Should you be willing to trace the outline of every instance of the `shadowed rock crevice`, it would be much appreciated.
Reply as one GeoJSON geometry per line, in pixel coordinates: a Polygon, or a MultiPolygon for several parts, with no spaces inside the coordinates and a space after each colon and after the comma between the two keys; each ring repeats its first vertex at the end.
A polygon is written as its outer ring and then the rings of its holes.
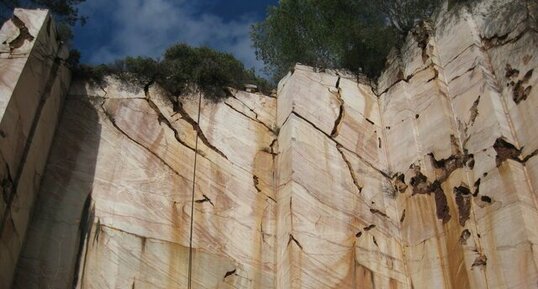
{"type": "Polygon", "coordinates": [[[207,196],[208,195],[202,194],[203,198],[198,200],[195,200],[195,203],[202,204],[207,202],[211,204],[211,206],[215,206],[211,199],[207,196]]]}
{"type": "Polygon", "coordinates": [[[31,35],[25,23],[19,18],[15,15],[11,18],[11,20],[15,26],[19,29],[19,35],[15,39],[8,43],[3,43],[5,44],[9,44],[10,50],[12,51],[16,49],[21,47],[24,43],[26,41],[30,42],[34,40],[34,36],[31,35]]]}
{"type": "Polygon", "coordinates": [[[389,217],[383,212],[377,209],[370,209],[370,211],[372,214],[376,214],[382,217],[387,218],[389,217]]]}
{"type": "Polygon", "coordinates": [[[344,108],[345,103],[342,97],[341,96],[340,87],[340,83],[341,77],[339,76],[335,85],[336,91],[337,92],[332,92],[329,88],[329,90],[337,99],[339,103],[339,113],[337,117],[333,126],[333,131],[332,129],[331,136],[332,138],[336,138],[338,136],[339,132],[339,128],[342,122],[343,118],[345,114],[345,106],[344,108]]]}
{"type": "Polygon", "coordinates": [[[114,117],[111,113],[106,110],[105,106],[106,100],[104,100],[100,106],[102,111],[108,120],[116,130],[126,137],[131,141],[141,147],[155,157],[164,165],[169,169],[176,175],[182,178],[184,177],[161,157],[149,148],[138,141],[128,134],[121,128],[118,125],[114,117]]]}
{"type": "Polygon", "coordinates": [[[177,99],[176,100],[172,100],[173,104],[174,112],[179,113],[182,119],[189,123],[195,131],[196,131],[199,138],[207,147],[215,152],[227,160],[228,160],[228,157],[221,151],[215,146],[211,144],[207,138],[197,122],[191,117],[183,107],[183,106],[182,102],[177,99]]]}
{"type": "MultiPolygon", "coordinates": [[[[194,152],[195,148],[186,143],[185,141],[181,139],[179,132],[165,116],[160,110],[158,106],[152,101],[150,97],[149,92],[146,92],[146,97],[145,99],[148,103],[150,108],[154,110],[158,117],[158,121],[160,125],[161,124],[164,123],[174,134],[175,139],[181,144],[186,147],[190,150],[194,152]]],[[[204,155],[203,151],[198,150],[198,154],[204,155]]]]}
{"type": "Polygon", "coordinates": [[[463,230],[460,236],[459,242],[463,245],[467,245],[467,241],[471,236],[470,230],[466,229],[464,230],[463,230]]]}
{"type": "Polygon", "coordinates": [[[395,174],[393,178],[392,179],[392,183],[394,187],[395,190],[401,193],[405,193],[406,189],[407,191],[408,186],[405,181],[405,175],[400,173],[401,174],[395,174]]]}
{"type": "MultiPolygon", "coordinates": [[[[255,122],[258,123],[263,126],[268,130],[274,134],[275,134],[274,130],[271,128],[266,124],[258,119],[256,115],[255,119],[249,116],[237,109],[233,106],[226,102],[224,102],[225,105],[237,113],[242,115],[250,120],[255,122]]],[[[254,113],[256,113],[252,110],[250,110],[254,113]]]]}
{"type": "Polygon", "coordinates": [[[310,125],[315,129],[324,135],[342,149],[342,151],[345,150],[358,158],[363,162],[369,166],[371,168],[379,173],[384,177],[389,180],[392,178],[385,172],[377,168],[354,151],[350,150],[345,147],[344,146],[322,130],[320,129],[313,123],[309,120],[294,111],[292,111],[285,121],[283,125],[288,121],[292,114],[304,121],[310,125]]]}
{"type": "Polygon", "coordinates": [[[462,185],[454,188],[455,200],[458,208],[459,218],[459,222],[461,226],[465,226],[466,221],[470,219],[471,209],[471,203],[472,197],[471,192],[467,186],[462,185]]]}
{"type": "Polygon", "coordinates": [[[290,234],[289,236],[288,247],[292,242],[295,243],[302,251],[303,249],[303,247],[299,241],[295,238],[293,234],[290,234]]]}
{"type": "Polygon", "coordinates": [[[223,280],[230,276],[235,275],[237,270],[238,269],[234,269],[230,271],[227,271],[224,276],[223,280]]]}
{"type": "Polygon", "coordinates": [[[493,147],[497,154],[496,157],[496,164],[498,168],[504,161],[511,159],[509,160],[514,160],[520,162],[521,160],[520,161],[521,150],[517,148],[512,144],[508,142],[503,138],[498,138],[495,142],[493,146],[493,147]]]}
{"type": "Polygon", "coordinates": [[[442,220],[444,224],[448,222],[451,218],[450,211],[448,205],[447,198],[441,186],[441,183],[438,179],[433,182],[428,181],[427,177],[423,175],[419,166],[412,166],[415,176],[411,178],[410,184],[414,190],[412,195],[421,194],[431,195],[433,194],[435,202],[436,208],[436,214],[438,219],[442,220]]]}
{"type": "Polygon", "coordinates": [[[337,144],[336,147],[342,157],[343,161],[344,161],[352,179],[353,183],[357,189],[359,193],[361,193],[363,188],[360,183],[357,177],[351,164],[345,155],[344,151],[343,153],[343,148],[341,145],[337,144]]]}

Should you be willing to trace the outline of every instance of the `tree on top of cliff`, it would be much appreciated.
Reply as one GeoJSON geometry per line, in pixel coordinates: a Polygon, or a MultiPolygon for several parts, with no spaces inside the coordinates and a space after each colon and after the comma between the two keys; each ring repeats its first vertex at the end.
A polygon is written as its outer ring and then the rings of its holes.
{"type": "Polygon", "coordinates": [[[252,26],[251,36],[256,52],[257,58],[263,61],[269,74],[277,81],[297,62],[321,68],[344,68],[356,73],[363,73],[373,78],[379,75],[384,66],[386,56],[391,48],[402,43],[405,36],[417,21],[431,16],[443,0],[285,0],[281,0],[279,5],[268,9],[266,19],[252,26]]]}
{"type": "Polygon", "coordinates": [[[160,61],[149,57],[129,57],[116,61],[111,64],[93,67],[81,65],[76,72],[79,77],[83,77],[98,83],[104,81],[105,75],[115,75],[126,82],[143,87],[155,82],[175,96],[185,95],[199,89],[208,97],[216,100],[226,97],[226,87],[241,88],[246,84],[256,84],[261,91],[268,92],[270,86],[265,80],[256,76],[253,70],[246,69],[242,63],[230,54],[221,52],[205,47],[191,47],[185,44],[177,44],[167,49],[160,61]]]}

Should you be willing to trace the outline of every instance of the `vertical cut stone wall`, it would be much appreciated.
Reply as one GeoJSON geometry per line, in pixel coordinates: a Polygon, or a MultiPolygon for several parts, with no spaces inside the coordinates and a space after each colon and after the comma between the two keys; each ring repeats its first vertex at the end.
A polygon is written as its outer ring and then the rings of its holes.
{"type": "Polygon", "coordinates": [[[55,26],[47,10],[29,10],[15,9],[13,18],[2,25],[0,32],[0,188],[1,192],[0,203],[0,288],[9,288],[11,283],[16,264],[24,241],[35,198],[38,192],[45,165],[64,97],[68,89],[70,81],[70,73],[63,63],[67,56],[67,51],[57,39],[55,26]]]}
{"type": "MultiPolygon", "coordinates": [[[[26,242],[18,261],[12,288],[185,288],[187,282],[190,220],[194,218],[193,288],[352,288],[385,289],[536,288],[538,277],[536,245],[538,241],[537,183],[538,179],[537,89],[538,5],[535,1],[484,0],[442,11],[433,23],[423,23],[412,31],[402,49],[389,55],[388,67],[375,85],[338,71],[320,71],[299,64],[280,82],[276,96],[232,90],[228,99],[216,104],[204,98],[198,123],[198,95],[173,97],[154,85],[135,87],[110,77],[102,87],[75,80],[70,88],[45,172],[27,235],[2,234],[1,262],[7,285],[23,238],[26,242]],[[194,215],[190,213],[194,169],[196,173],[194,215]],[[194,168],[195,136],[199,135],[198,162],[194,168]]],[[[30,208],[32,194],[23,194],[25,207],[15,201],[3,203],[4,216],[15,216],[15,208],[30,208]]],[[[28,221],[28,209],[23,218],[11,217],[3,231],[28,221]]],[[[10,146],[12,159],[29,142],[27,137],[10,146]]]]}

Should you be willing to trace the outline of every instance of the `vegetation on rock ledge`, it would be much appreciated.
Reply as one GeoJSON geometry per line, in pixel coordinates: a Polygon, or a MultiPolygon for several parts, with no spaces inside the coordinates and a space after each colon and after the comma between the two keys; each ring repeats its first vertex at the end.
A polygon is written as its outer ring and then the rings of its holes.
{"type": "MultiPolygon", "coordinates": [[[[252,26],[251,37],[255,48],[257,57],[264,62],[268,72],[276,82],[287,73],[296,62],[320,68],[346,69],[356,73],[363,73],[373,79],[379,75],[384,67],[387,55],[393,47],[400,47],[408,33],[419,21],[431,18],[444,2],[443,0],[281,0],[279,5],[268,9],[266,19],[252,26]]],[[[448,4],[450,8],[457,4],[467,2],[471,0],[449,0],[448,4]]]]}
{"type": "Polygon", "coordinates": [[[200,89],[207,97],[217,100],[226,97],[226,87],[241,88],[246,84],[254,84],[263,92],[268,93],[270,89],[268,82],[256,75],[253,70],[247,70],[241,62],[228,53],[219,52],[207,47],[193,47],[183,44],[178,44],[167,49],[161,60],[148,57],[129,57],[116,61],[111,64],[94,66],[80,65],[75,69],[75,74],[80,77],[85,78],[96,83],[102,83],[107,75],[115,75],[123,81],[144,87],[149,84],[156,83],[173,95],[184,95],[200,89]]]}

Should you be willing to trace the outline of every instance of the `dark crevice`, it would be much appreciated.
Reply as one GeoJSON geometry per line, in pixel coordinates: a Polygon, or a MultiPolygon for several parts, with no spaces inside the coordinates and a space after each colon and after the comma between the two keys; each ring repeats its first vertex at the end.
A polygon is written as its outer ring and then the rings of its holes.
{"type": "MultiPolygon", "coordinates": [[[[262,193],[262,189],[259,186],[259,177],[255,175],[253,175],[253,183],[255,188],[258,193],[262,193]]],[[[276,200],[270,196],[266,195],[265,195],[266,197],[276,203],[276,200]]]]}
{"type": "MultiPolygon", "coordinates": [[[[225,105],[229,107],[229,108],[242,115],[249,119],[262,125],[263,126],[272,133],[275,134],[276,134],[276,132],[266,124],[258,119],[257,116],[257,115],[253,110],[249,108],[256,116],[253,118],[240,111],[228,103],[226,102],[224,102],[225,105]]],[[[236,99],[235,96],[234,99],[236,99]]]]}
{"type": "Polygon", "coordinates": [[[347,167],[352,179],[353,183],[357,189],[359,193],[363,193],[362,192],[363,187],[361,186],[357,177],[350,162],[349,161],[346,157],[342,149],[342,146],[338,144],[336,146],[337,149],[340,153],[342,157],[342,158],[346,164],[347,167]]]}
{"type": "Polygon", "coordinates": [[[226,272],[223,279],[225,279],[230,276],[233,275],[235,275],[237,270],[238,269],[233,269],[233,270],[226,272]]]}
{"type": "Polygon", "coordinates": [[[493,201],[491,197],[484,195],[480,197],[481,201],[486,203],[491,204],[493,201]]]}
{"type": "Polygon", "coordinates": [[[538,155],[538,149],[532,152],[532,153],[528,155],[520,161],[523,163],[526,163],[528,161],[533,157],[537,155],[538,155]]]}
{"type": "Polygon", "coordinates": [[[272,155],[274,157],[278,155],[274,147],[278,140],[277,138],[274,138],[271,143],[268,147],[262,149],[262,151],[272,155]]]}
{"type": "Polygon", "coordinates": [[[431,184],[433,185],[432,186],[431,188],[434,195],[436,207],[436,212],[438,219],[442,220],[445,225],[451,218],[448,205],[447,198],[444,192],[441,187],[441,185],[438,180],[431,184]]]}
{"type": "Polygon", "coordinates": [[[255,175],[253,175],[253,180],[254,186],[258,193],[261,193],[262,191],[259,187],[259,177],[255,175]]]}
{"type": "Polygon", "coordinates": [[[419,166],[415,165],[411,167],[414,169],[415,176],[411,178],[410,184],[413,189],[413,195],[419,194],[434,195],[435,202],[436,206],[436,212],[438,219],[442,220],[446,224],[451,218],[451,217],[446,196],[441,186],[441,182],[438,180],[436,180],[432,183],[428,180],[426,176],[422,174],[421,170],[419,166]]]}
{"type": "Polygon", "coordinates": [[[520,39],[527,33],[538,33],[538,31],[531,27],[526,27],[523,31],[514,37],[515,38],[508,39],[509,33],[500,36],[496,34],[491,37],[487,38],[485,37],[481,37],[481,39],[482,45],[484,49],[488,50],[492,48],[502,46],[511,43],[515,43],[520,39]]]}
{"type": "MultiPolygon", "coordinates": [[[[95,217],[95,213],[94,208],[92,205],[92,198],[89,193],[85,201],[81,216],[78,231],[79,229],[79,242],[77,250],[76,260],[73,281],[73,288],[75,288],[78,282],[81,265],[82,260],[87,258],[87,256],[82,257],[84,249],[84,244],[88,242],[90,235],[89,233],[95,217]]],[[[87,247],[84,253],[87,254],[87,247]]]]}
{"type": "Polygon", "coordinates": [[[361,237],[363,233],[359,231],[359,232],[355,234],[355,236],[356,238],[360,238],[361,237]]]}
{"type": "Polygon", "coordinates": [[[400,219],[400,223],[403,223],[405,219],[406,215],[406,210],[405,208],[402,212],[400,219]]]}
{"type": "Polygon", "coordinates": [[[2,155],[2,161],[5,165],[6,177],[5,175],[1,181],[0,186],[2,190],[2,197],[5,204],[8,204],[11,198],[11,196],[14,192],[13,191],[14,184],[13,180],[8,163],[5,160],[2,155]]]}
{"type": "Polygon", "coordinates": [[[19,48],[23,45],[25,41],[29,41],[30,42],[34,40],[34,36],[30,34],[28,29],[24,22],[19,18],[16,16],[14,14],[11,20],[15,26],[19,29],[19,35],[13,40],[9,43],[10,50],[12,51],[15,49],[19,48]]]}
{"type": "Polygon", "coordinates": [[[467,245],[467,241],[471,236],[470,230],[466,229],[461,233],[460,237],[459,242],[460,240],[460,244],[465,245],[467,245]]]}
{"type": "Polygon", "coordinates": [[[183,178],[179,172],[178,172],[169,164],[162,158],[150,149],[138,141],[133,138],[117,125],[116,121],[114,118],[104,107],[105,101],[103,101],[102,105],[101,103],[101,108],[103,112],[107,118],[113,126],[113,127],[130,140],[146,150],[148,152],[158,159],[163,164],[167,167],[178,176],[182,177],[183,178]]]}
{"type": "Polygon", "coordinates": [[[452,78],[447,82],[450,83],[459,78],[463,76],[467,73],[472,71],[478,66],[476,65],[474,66],[473,66],[469,68],[464,72],[463,73],[452,78]]]}
{"type": "Polygon", "coordinates": [[[431,185],[427,178],[423,173],[422,175],[421,169],[419,166],[413,165],[415,166],[412,166],[415,175],[411,178],[410,183],[411,186],[413,190],[412,195],[419,194],[428,194],[430,185],[431,185]]]}
{"type": "Polygon", "coordinates": [[[368,226],[362,229],[365,231],[369,231],[375,228],[377,226],[373,224],[368,226]]]}
{"type": "Polygon", "coordinates": [[[498,168],[504,161],[505,161],[509,159],[521,162],[520,158],[519,158],[521,154],[521,150],[516,148],[514,145],[506,141],[505,139],[501,137],[496,140],[493,146],[497,154],[496,159],[496,164],[498,168]]]}
{"type": "Polygon", "coordinates": [[[513,67],[509,64],[507,64],[505,68],[505,77],[510,79],[513,78],[517,78],[519,75],[520,71],[516,69],[512,68],[513,67]]]}
{"type": "Polygon", "coordinates": [[[214,207],[214,203],[211,200],[207,195],[203,194],[203,199],[198,200],[194,201],[199,204],[202,204],[208,202],[214,207]]]}
{"type": "Polygon", "coordinates": [[[442,183],[446,181],[451,174],[456,170],[465,166],[469,167],[471,169],[473,168],[475,163],[473,154],[467,154],[467,152],[462,153],[458,151],[455,155],[450,156],[449,158],[437,160],[432,152],[429,155],[436,172],[437,180],[442,183]]]}
{"type": "Polygon", "coordinates": [[[437,79],[438,79],[439,75],[439,71],[437,69],[433,68],[434,72],[434,76],[431,78],[427,80],[427,83],[431,82],[437,79]]]}
{"type": "MultiPolygon", "coordinates": [[[[190,150],[194,152],[195,148],[186,143],[185,141],[181,139],[179,132],[176,128],[174,128],[172,124],[164,115],[160,110],[158,106],[151,100],[149,93],[147,89],[145,89],[146,94],[146,98],[145,99],[148,103],[150,107],[151,108],[157,113],[158,119],[159,124],[160,124],[164,123],[167,127],[173,131],[175,139],[181,144],[186,147],[190,150]]],[[[198,150],[199,155],[203,155],[202,151],[198,150]]]]}
{"type": "Polygon", "coordinates": [[[507,87],[512,87],[513,100],[517,104],[523,101],[525,101],[530,94],[532,87],[531,85],[527,85],[532,77],[534,69],[527,71],[523,77],[519,80],[520,71],[516,69],[512,68],[511,64],[507,64],[505,68],[505,76],[508,80],[507,87]]]}
{"type": "Polygon", "coordinates": [[[476,197],[479,193],[479,192],[481,181],[480,177],[478,180],[477,178],[477,182],[476,180],[474,184],[474,189],[475,189],[473,193],[473,197],[476,197]]]}
{"type": "Polygon", "coordinates": [[[476,258],[471,267],[477,267],[486,266],[487,264],[487,256],[483,255],[481,255],[476,258]]]}
{"type": "Polygon", "coordinates": [[[304,121],[310,125],[315,129],[325,135],[328,139],[332,141],[338,146],[342,149],[347,151],[354,155],[365,163],[371,168],[380,173],[381,175],[390,180],[391,178],[387,173],[379,169],[374,166],[368,161],[363,158],[355,152],[348,149],[343,146],[337,141],[331,137],[331,136],[320,129],[313,123],[309,120],[294,111],[292,111],[289,116],[288,116],[284,122],[284,124],[288,121],[292,114],[304,121]]]}
{"type": "Polygon", "coordinates": [[[479,97],[474,101],[472,106],[470,110],[471,113],[470,118],[468,124],[468,126],[473,126],[479,114],[478,108],[478,104],[479,106],[481,96],[477,96],[479,97]]]}
{"type": "Polygon", "coordinates": [[[379,210],[375,209],[370,209],[370,211],[372,214],[376,214],[386,218],[388,218],[388,216],[384,213],[379,210]]]}
{"type": "Polygon", "coordinates": [[[458,208],[459,216],[459,222],[461,226],[465,226],[466,222],[470,219],[471,209],[471,202],[472,196],[471,192],[468,187],[462,185],[454,188],[455,200],[458,208]]]}
{"type": "Polygon", "coordinates": [[[211,144],[205,135],[197,122],[184,110],[183,105],[178,99],[174,103],[174,111],[180,114],[181,118],[182,119],[189,123],[195,131],[196,131],[199,138],[207,147],[215,152],[227,160],[228,160],[228,157],[221,151],[218,148],[211,144]]]}
{"type": "Polygon", "coordinates": [[[372,240],[375,246],[379,248],[379,246],[375,237],[376,236],[372,236],[372,240]]]}
{"type": "Polygon", "coordinates": [[[288,246],[293,242],[302,250],[303,250],[303,246],[301,244],[293,235],[294,234],[290,234],[289,237],[288,246]]]}
{"type": "Polygon", "coordinates": [[[408,186],[405,181],[405,175],[403,174],[396,174],[392,179],[392,183],[393,185],[395,190],[401,193],[405,193],[406,189],[407,191],[408,186]]]}
{"type": "Polygon", "coordinates": [[[340,95],[340,91],[338,88],[338,90],[336,93],[337,100],[338,100],[340,104],[339,109],[339,113],[336,119],[335,120],[332,132],[331,131],[331,136],[332,138],[336,138],[338,135],[339,131],[338,131],[341,124],[343,118],[345,114],[344,102],[340,95]]]}

